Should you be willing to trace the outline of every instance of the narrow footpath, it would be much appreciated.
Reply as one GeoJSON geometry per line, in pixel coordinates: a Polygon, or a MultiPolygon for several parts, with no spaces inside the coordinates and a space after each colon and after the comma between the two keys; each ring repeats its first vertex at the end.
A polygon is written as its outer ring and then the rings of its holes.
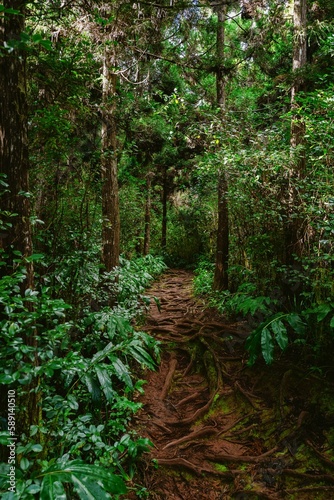
{"type": "Polygon", "coordinates": [[[145,455],[139,467],[139,482],[147,488],[150,499],[182,500],[251,499],[334,499],[334,464],[329,453],[333,448],[333,402],[323,408],[316,399],[320,393],[329,401],[333,401],[333,384],[326,386],[321,379],[300,370],[296,363],[278,362],[270,367],[261,362],[254,368],[247,367],[247,357],[242,344],[248,333],[245,323],[229,323],[213,309],[208,308],[192,296],[192,273],[181,270],[170,270],[150,289],[149,294],[159,299],[159,306],[153,301],[144,329],[162,342],[161,363],[157,372],[147,372],[145,393],[140,399],[144,406],[134,421],[134,427],[141,436],[149,438],[154,445],[150,453],[145,455]]]}

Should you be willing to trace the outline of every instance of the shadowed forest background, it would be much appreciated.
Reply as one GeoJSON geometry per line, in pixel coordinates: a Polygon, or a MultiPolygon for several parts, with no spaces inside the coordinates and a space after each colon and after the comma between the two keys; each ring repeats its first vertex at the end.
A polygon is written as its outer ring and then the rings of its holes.
{"type": "MultiPolygon", "coordinates": [[[[179,1],[37,1],[7,0],[0,4],[0,309],[1,452],[0,488],[4,499],[125,498],[127,488],[140,499],[151,495],[136,476],[136,466],[152,444],[128,426],[142,404],[136,399],[145,392],[145,369],[156,370],[160,361],[160,340],[142,330],[150,303],[160,306],[158,298],[145,296],[145,290],[168,268],[194,270],[193,294],[229,321],[247,322],[249,333],[243,347],[245,364],[275,368],[276,361],[293,360],[330,385],[333,381],[334,315],[334,191],[334,5],[331,0],[179,1]],[[7,390],[16,390],[16,491],[8,491],[8,437],[7,390]]],[[[326,399],[326,416],[333,422],[334,402],[326,399]]],[[[334,430],[328,430],[328,442],[333,446],[334,430]]],[[[333,454],[326,457],[333,466],[333,454]]]]}

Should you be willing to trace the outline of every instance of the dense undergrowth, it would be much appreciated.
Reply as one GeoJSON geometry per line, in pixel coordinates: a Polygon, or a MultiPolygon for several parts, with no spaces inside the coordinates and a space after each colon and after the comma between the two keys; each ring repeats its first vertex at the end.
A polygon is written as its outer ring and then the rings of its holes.
{"type": "MultiPolygon", "coordinates": [[[[284,282],[282,287],[272,281],[263,289],[256,278],[250,273],[244,276],[243,282],[237,286],[235,291],[214,291],[212,288],[214,272],[214,265],[205,259],[199,263],[195,272],[194,287],[195,294],[205,296],[211,306],[215,307],[222,313],[234,319],[247,320],[252,329],[251,333],[246,342],[245,346],[249,354],[249,364],[253,365],[258,357],[262,356],[267,364],[271,364],[284,351],[291,350],[294,354],[299,353],[304,362],[309,364],[311,369],[318,371],[327,370],[330,365],[329,353],[332,352],[334,333],[334,300],[328,286],[330,279],[321,281],[321,290],[319,290],[319,281],[311,280],[305,284],[308,272],[306,263],[300,272],[294,276],[295,282],[294,292],[289,296],[284,293],[284,282]],[[299,279],[303,284],[302,293],[298,284],[299,279]]],[[[286,280],[291,291],[291,281],[286,280]]]]}
{"type": "MultiPolygon", "coordinates": [[[[36,288],[26,290],[23,296],[21,291],[25,276],[25,264],[18,256],[15,273],[2,278],[0,282],[2,342],[0,352],[2,428],[7,430],[7,401],[16,404],[10,418],[15,427],[8,426],[13,433],[3,430],[0,435],[3,447],[0,480],[1,498],[6,499],[59,498],[116,498],[127,491],[127,487],[136,489],[138,495],[145,495],[145,489],[131,483],[134,473],[136,460],[150,445],[149,441],[127,430],[129,421],[140,406],[135,397],[143,391],[143,382],[138,375],[142,368],[154,369],[159,358],[159,346],[157,341],[132,326],[132,319],[145,311],[150,300],[144,295],[145,289],[166,266],[160,258],[148,256],[128,261],[122,258],[120,267],[104,277],[102,288],[99,284],[98,269],[93,267],[77,284],[82,294],[72,295],[72,306],[62,299],[70,282],[60,280],[69,270],[64,263],[55,268],[53,277],[49,274],[47,281],[36,274],[36,288]],[[10,446],[14,447],[17,458],[16,488],[10,489],[10,446]],[[112,307],[104,300],[112,287],[114,302],[112,307]],[[62,284],[57,291],[48,285],[56,277],[62,284]]],[[[42,255],[32,255],[37,267],[43,264],[42,255]]]]}

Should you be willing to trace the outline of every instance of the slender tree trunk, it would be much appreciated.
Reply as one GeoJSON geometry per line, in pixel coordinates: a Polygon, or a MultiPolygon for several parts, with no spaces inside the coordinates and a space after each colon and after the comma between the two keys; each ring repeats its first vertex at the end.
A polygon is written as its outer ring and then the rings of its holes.
{"type": "Polygon", "coordinates": [[[145,219],[144,238],[144,242],[143,253],[145,256],[149,254],[150,250],[150,229],[151,221],[151,191],[152,177],[153,175],[150,171],[147,175],[147,193],[145,209],[145,219]]]}
{"type": "Polygon", "coordinates": [[[227,196],[228,192],[228,185],[225,173],[220,171],[218,182],[218,222],[216,250],[216,259],[213,288],[216,290],[228,289],[228,268],[229,246],[229,231],[228,208],[227,196]]]}
{"type": "Polygon", "coordinates": [[[298,216],[299,209],[298,192],[298,183],[305,175],[306,162],[305,145],[305,123],[299,112],[299,107],[296,101],[297,95],[303,88],[303,78],[300,73],[306,64],[307,37],[306,36],[306,23],[307,11],[306,0],[294,0],[294,41],[293,60],[292,67],[295,78],[291,93],[291,108],[292,114],[290,147],[291,145],[291,164],[288,174],[287,207],[287,215],[285,227],[285,263],[289,265],[295,264],[295,259],[294,255],[301,256],[303,251],[303,222],[300,216],[298,216]]]}
{"type": "Polygon", "coordinates": [[[115,102],[117,77],[114,70],[116,61],[114,45],[106,45],[105,49],[103,65],[103,85],[102,108],[102,153],[101,162],[102,184],[102,263],[105,271],[109,272],[119,264],[120,242],[120,225],[118,181],[117,174],[117,132],[115,115],[116,107],[116,100],[115,102]]]}
{"type": "MultiPolygon", "coordinates": [[[[213,287],[215,290],[228,289],[228,270],[229,248],[229,230],[228,207],[228,183],[225,171],[219,169],[218,176],[218,224],[216,246],[216,257],[214,279],[213,287]]],[[[218,21],[216,45],[216,49],[218,64],[216,74],[216,81],[217,103],[221,111],[223,125],[225,120],[225,88],[224,59],[225,24],[227,9],[227,5],[219,5],[217,8],[218,21]]]]}
{"type": "Polygon", "coordinates": [[[163,183],[162,204],[163,211],[162,218],[162,226],[161,245],[163,250],[166,250],[167,240],[167,194],[168,189],[167,182],[167,167],[164,167],[163,179],[163,183]]]}
{"type": "MultiPolygon", "coordinates": [[[[295,80],[291,92],[291,109],[292,113],[291,132],[291,147],[295,148],[300,145],[304,145],[305,127],[305,122],[298,114],[298,105],[296,102],[296,97],[299,91],[303,89],[303,78],[298,73],[306,65],[307,57],[307,36],[306,29],[307,7],[307,0],[294,0],[294,44],[292,68],[295,75],[295,80]]],[[[305,164],[305,156],[303,153],[298,164],[298,170],[302,175],[305,164]]]]}

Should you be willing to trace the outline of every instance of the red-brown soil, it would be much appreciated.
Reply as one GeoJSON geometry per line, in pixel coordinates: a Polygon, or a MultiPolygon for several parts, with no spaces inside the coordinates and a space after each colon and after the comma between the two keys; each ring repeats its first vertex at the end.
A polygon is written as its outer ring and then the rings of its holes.
{"type": "MultiPolygon", "coordinates": [[[[157,371],[146,373],[147,384],[141,400],[143,407],[134,422],[134,427],[141,436],[149,438],[153,444],[151,452],[145,455],[138,467],[138,475],[135,480],[147,488],[149,499],[183,500],[250,499],[334,499],[334,456],[332,451],[334,439],[334,408],[333,385],[327,377],[322,378],[299,366],[298,358],[295,362],[279,360],[269,367],[260,361],[255,367],[248,367],[243,342],[250,331],[244,323],[230,323],[223,317],[192,296],[192,273],[180,270],[169,270],[149,292],[160,300],[161,308],[153,302],[144,329],[162,342],[161,362],[157,371]]],[[[143,498],[130,494],[126,498],[143,498]]]]}

